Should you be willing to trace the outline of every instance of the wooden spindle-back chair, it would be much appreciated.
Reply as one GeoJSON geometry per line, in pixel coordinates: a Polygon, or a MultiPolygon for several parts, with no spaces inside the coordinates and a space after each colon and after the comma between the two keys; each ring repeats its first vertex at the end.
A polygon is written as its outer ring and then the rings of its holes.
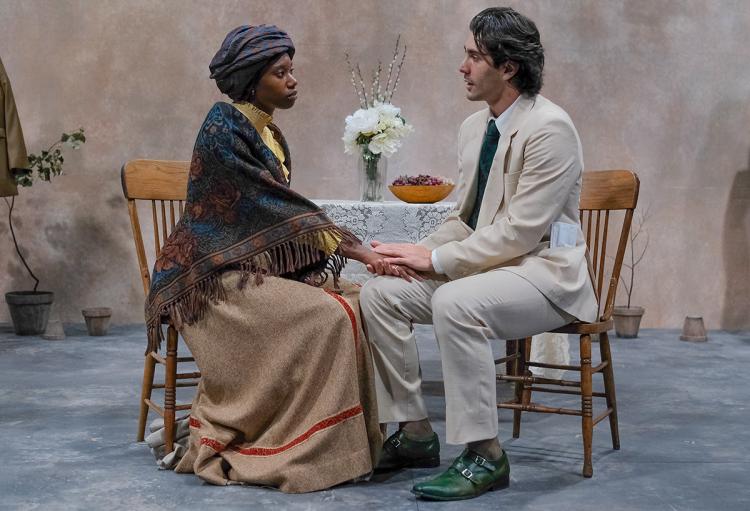
{"type": "Polygon", "coordinates": [[[514,354],[495,360],[496,364],[513,363],[513,371],[508,375],[498,375],[498,380],[515,381],[515,399],[508,402],[498,403],[498,408],[514,409],[513,438],[520,437],[521,412],[534,412],[581,416],[584,453],[583,475],[590,478],[593,474],[592,459],[592,444],[593,426],[608,417],[610,425],[613,449],[620,448],[614,377],[608,331],[613,328],[612,312],[624,255],[627,245],[634,210],[637,204],[639,189],[639,179],[635,173],[626,170],[584,171],[579,209],[582,228],[585,233],[588,250],[589,272],[599,305],[597,321],[593,323],[573,322],[552,332],[580,335],[580,365],[564,365],[530,362],[531,338],[509,341],[513,346],[514,354]],[[546,406],[531,402],[532,392],[581,395],[581,409],[546,406]],[[531,367],[560,369],[579,372],[579,381],[536,377],[530,372],[531,367]],[[601,362],[593,368],[591,362],[591,334],[598,334],[601,362]],[[592,397],[605,398],[607,408],[602,414],[593,417],[592,397]],[[592,374],[603,374],[604,392],[592,392],[592,374]],[[607,254],[612,251],[613,240],[617,240],[614,259],[607,254]],[[615,239],[610,238],[611,233],[616,235],[615,239]]]}
{"type": "MultiPolygon", "coordinates": [[[[123,192],[128,202],[129,213],[140,273],[145,295],[150,291],[150,270],[163,245],[182,214],[186,197],[189,168],[190,163],[185,161],[131,160],[122,167],[121,175],[123,192]],[[150,263],[138,213],[138,203],[150,205],[153,234],[152,258],[150,263]]],[[[166,350],[164,355],[154,351],[149,352],[145,357],[137,437],[137,441],[143,441],[149,408],[163,417],[165,426],[165,454],[173,450],[176,411],[190,410],[191,404],[176,404],[176,388],[197,386],[200,372],[177,373],[177,364],[181,362],[194,362],[193,357],[177,357],[178,333],[172,325],[167,324],[166,350]],[[164,388],[164,407],[152,402],[151,395],[154,388],[164,388]],[[164,383],[154,383],[156,363],[165,367],[164,383]]]]}

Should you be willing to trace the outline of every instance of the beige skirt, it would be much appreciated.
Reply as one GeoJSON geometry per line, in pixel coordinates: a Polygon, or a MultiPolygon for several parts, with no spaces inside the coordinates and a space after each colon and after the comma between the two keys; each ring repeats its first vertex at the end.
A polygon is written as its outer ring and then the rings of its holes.
{"type": "Polygon", "coordinates": [[[244,289],[238,289],[239,272],[227,272],[221,277],[228,299],[211,306],[202,320],[193,325],[184,327],[181,332],[203,375],[191,409],[189,450],[176,467],[177,472],[193,472],[207,482],[217,484],[244,483],[276,487],[285,492],[308,492],[327,488],[368,474],[374,466],[382,441],[378,425],[370,349],[361,326],[357,286],[341,280],[342,294],[335,293],[328,287],[318,288],[284,278],[266,277],[261,285],[254,285],[252,277],[244,289]]]}

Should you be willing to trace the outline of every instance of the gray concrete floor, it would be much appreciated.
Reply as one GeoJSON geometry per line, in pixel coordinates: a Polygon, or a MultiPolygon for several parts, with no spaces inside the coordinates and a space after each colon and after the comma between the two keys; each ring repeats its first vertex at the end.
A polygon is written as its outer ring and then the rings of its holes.
{"type": "MultiPolygon", "coordinates": [[[[676,510],[750,510],[750,408],[750,333],[710,332],[709,343],[693,344],[679,341],[677,330],[644,330],[638,340],[613,339],[622,450],[612,451],[607,421],[597,426],[594,436],[594,477],[586,480],[580,476],[582,456],[579,418],[525,413],[520,440],[511,438],[511,411],[499,413],[501,436],[511,461],[511,487],[470,501],[447,503],[417,502],[409,491],[414,482],[432,475],[437,470],[405,470],[384,481],[352,484],[307,495],[286,495],[274,490],[252,487],[217,487],[204,484],[197,477],[158,470],[146,446],[135,442],[144,335],[143,326],[114,327],[108,337],[87,337],[82,325],[68,325],[64,342],[14,336],[7,326],[0,328],[0,509],[128,509],[356,509],[423,510],[433,509],[676,510]]],[[[420,327],[419,336],[428,405],[438,433],[444,438],[444,407],[438,352],[429,329],[420,327]]],[[[447,467],[461,448],[443,445],[442,468],[447,467]]],[[[551,403],[576,403],[568,397],[545,396],[551,403]]],[[[500,395],[510,396],[510,387],[499,385],[500,395]]]]}

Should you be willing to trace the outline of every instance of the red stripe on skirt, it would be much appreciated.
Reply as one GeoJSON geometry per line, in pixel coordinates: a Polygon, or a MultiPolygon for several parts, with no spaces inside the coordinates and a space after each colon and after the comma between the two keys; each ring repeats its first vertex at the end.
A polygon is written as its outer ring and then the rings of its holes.
{"type": "Polygon", "coordinates": [[[352,325],[353,333],[355,342],[355,346],[358,346],[359,339],[358,338],[358,331],[355,313],[348,302],[343,297],[336,293],[328,290],[323,290],[328,294],[333,297],[342,305],[350,320],[352,325]]]}
{"type": "MultiPolygon", "coordinates": [[[[351,418],[362,414],[363,410],[361,405],[356,406],[319,422],[314,425],[304,433],[283,446],[272,448],[252,447],[254,448],[241,448],[237,446],[229,446],[231,450],[243,455],[256,456],[270,456],[279,454],[296,446],[309,439],[313,434],[331,427],[351,418]]],[[[205,445],[218,452],[224,451],[228,446],[221,443],[216,440],[206,437],[202,437],[200,441],[200,445],[205,445]]],[[[200,422],[195,419],[196,427],[200,427],[200,422]]],[[[193,421],[191,417],[190,425],[193,426],[193,421]]]]}

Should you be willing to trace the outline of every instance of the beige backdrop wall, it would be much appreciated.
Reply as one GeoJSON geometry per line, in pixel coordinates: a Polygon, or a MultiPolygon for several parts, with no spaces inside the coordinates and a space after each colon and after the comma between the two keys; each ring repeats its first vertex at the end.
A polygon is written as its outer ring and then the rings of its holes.
{"type": "MultiPolygon", "coordinates": [[[[295,64],[301,97],[291,111],[279,112],[276,119],[291,144],[295,166],[294,187],[309,197],[356,198],[356,160],[342,152],[343,118],[357,107],[342,57],[345,49],[368,69],[379,59],[388,60],[398,32],[408,44],[408,57],[395,100],[416,130],[389,163],[389,174],[428,172],[455,177],[456,131],[462,119],[482,106],[465,100],[458,69],[469,19],[490,2],[461,0],[275,0],[271,1],[1,0],[0,5],[0,55],[11,78],[30,151],[36,152],[64,131],[85,126],[89,140],[81,151],[67,155],[65,176],[21,190],[15,216],[22,245],[45,288],[54,291],[63,321],[80,321],[80,308],[105,304],[115,309],[114,322],[141,322],[143,298],[119,176],[121,164],[131,158],[189,159],[195,135],[209,106],[220,98],[206,67],[226,32],[240,24],[276,23],[291,34],[298,48],[295,64]]],[[[646,306],[645,327],[678,327],[686,314],[703,314],[709,328],[750,328],[750,1],[605,1],[509,1],[539,24],[547,57],[544,94],[567,109],[581,133],[587,168],[633,168],[642,178],[642,202],[651,204],[650,245],[637,277],[633,302],[646,306]]],[[[28,288],[30,283],[14,254],[6,220],[0,222],[0,292],[28,288]]],[[[8,321],[7,308],[1,306],[0,321],[8,321]]]]}

